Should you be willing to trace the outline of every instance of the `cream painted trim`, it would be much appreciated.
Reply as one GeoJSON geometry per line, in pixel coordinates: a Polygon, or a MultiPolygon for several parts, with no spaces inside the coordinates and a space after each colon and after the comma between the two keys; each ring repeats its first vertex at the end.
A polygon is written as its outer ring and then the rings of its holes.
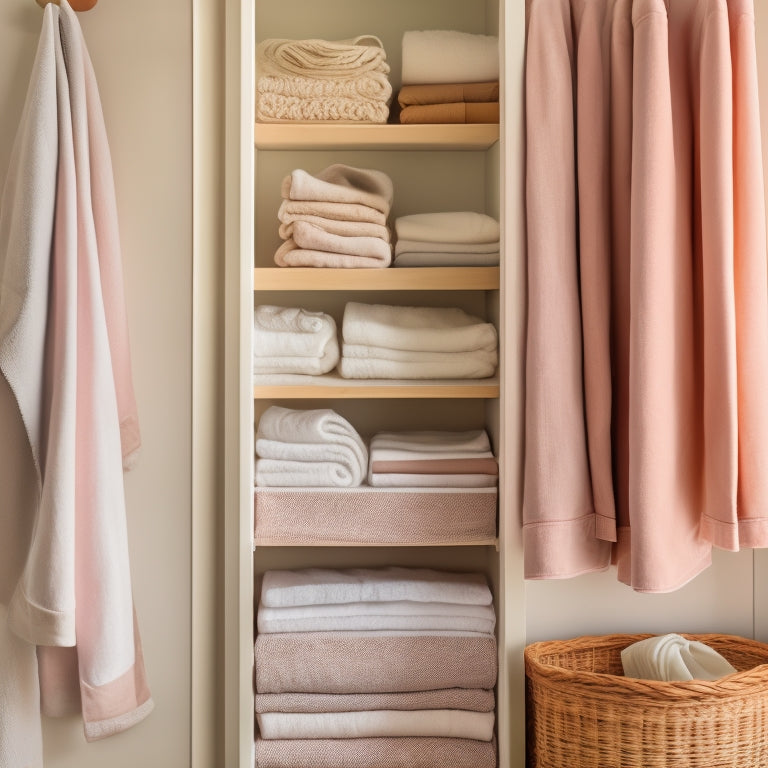
{"type": "Polygon", "coordinates": [[[192,0],[193,172],[192,443],[192,460],[191,665],[190,751],[192,768],[210,768],[216,765],[220,729],[221,692],[217,690],[221,661],[220,617],[217,613],[217,598],[222,586],[217,567],[218,556],[221,458],[221,288],[223,280],[219,258],[223,240],[223,159],[222,144],[224,103],[221,85],[223,78],[223,10],[217,0],[192,0]]]}

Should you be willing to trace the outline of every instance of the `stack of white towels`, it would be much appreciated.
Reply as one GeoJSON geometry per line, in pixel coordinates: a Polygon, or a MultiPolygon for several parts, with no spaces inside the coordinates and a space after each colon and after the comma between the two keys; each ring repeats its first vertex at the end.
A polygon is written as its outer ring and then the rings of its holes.
{"type": "Polygon", "coordinates": [[[257,614],[258,635],[255,643],[256,711],[259,733],[256,742],[256,764],[262,768],[311,768],[343,765],[352,768],[496,768],[496,745],[493,737],[497,664],[494,611],[490,589],[483,574],[389,567],[378,569],[271,571],[265,572],[257,614]]]}
{"type": "Polygon", "coordinates": [[[283,180],[281,192],[283,200],[278,212],[280,236],[284,241],[273,258],[279,266],[353,268],[388,267],[392,259],[391,235],[387,222],[393,199],[393,185],[389,176],[382,171],[358,168],[342,164],[334,164],[313,175],[302,169],[295,169],[283,180]]]}
{"type": "Polygon", "coordinates": [[[370,441],[368,485],[379,487],[495,487],[498,479],[498,463],[492,451],[489,437],[485,429],[455,432],[437,430],[431,431],[379,432],[370,441]]]}
{"type": "Polygon", "coordinates": [[[321,375],[335,368],[340,358],[336,321],[328,314],[298,308],[258,305],[254,311],[252,346],[252,369],[254,375],[287,374],[321,375]]]}
{"type": "Polygon", "coordinates": [[[498,265],[500,258],[500,223],[490,215],[469,211],[403,215],[395,219],[394,227],[396,235],[394,267],[451,266],[481,266],[498,265]]]}
{"type": "Polygon", "coordinates": [[[352,379],[468,379],[487,378],[494,374],[498,361],[496,328],[459,308],[410,307],[366,304],[350,302],[345,305],[342,327],[342,351],[339,369],[342,377],[352,379]]]}
{"type": "Polygon", "coordinates": [[[257,120],[261,122],[323,121],[385,123],[388,119],[392,88],[388,78],[390,70],[381,41],[374,36],[364,35],[342,41],[273,39],[263,40],[257,47],[257,120]]]}
{"type": "Polygon", "coordinates": [[[256,437],[255,481],[257,486],[294,487],[355,487],[361,485],[366,477],[368,461],[367,447],[357,432],[348,421],[331,409],[297,410],[272,405],[260,416],[256,437]]]}

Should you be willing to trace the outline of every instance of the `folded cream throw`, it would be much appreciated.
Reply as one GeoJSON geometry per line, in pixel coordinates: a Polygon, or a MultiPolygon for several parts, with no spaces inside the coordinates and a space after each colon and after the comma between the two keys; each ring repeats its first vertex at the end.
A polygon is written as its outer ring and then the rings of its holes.
{"type": "Polygon", "coordinates": [[[497,334],[494,326],[457,308],[391,306],[348,302],[345,306],[342,329],[343,340],[346,344],[375,346],[403,350],[441,352],[488,351],[497,349],[497,334]]]}
{"type": "Polygon", "coordinates": [[[492,634],[495,626],[495,613],[492,605],[479,605],[398,601],[380,602],[331,604],[272,608],[260,604],[257,613],[257,627],[259,633],[335,631],[404,630],[452,630],[492,634]]]}
{"type": "Polygon", "coordinates": [[[491,688],[495,685],[497,672],[496,639],[484,635],[466,636],[422,635],[370,635],[340,632],[260,634],[255,643],[255,672],[256,692],[263,693],[302,692],[311,693],[366,693],[420,691],[457,687],[462,688],[491,688]]]}
{"type": "Polygon", "coordinates": [[[471,211],[459,211],[457,212],[444,212],[413,214],[396,217],[394,227],[398,240],[424,241],[434,243],[475,244],[498,243],[500,239],[500,226],[498,221],[489,215],[471,211]]]}
{"type": "Polygon", "coordinates": [[[348,203],[329,201],[319,201],[289,200],[283,199],[278,211],[278,219],[282,222],[289,222],[306,215],[346,222],[369,222],[384,226],[387,219],[387,214],[370,206],[357,203],[348,203]]]}
{"type": "Polygon", "coordinates": [[[342,98],[364,102],[376,102],[385,104],[391,99],[392,89],[389,80],[381,77],[376,73],[359,75],[351,79],[328,79],[290,74],[266,75],[260,73],[257,80],[257,91],[260,99],[273,95],[303,99],[329,99],[342,98]]]}
{"type": "Polygon", "coordinates": [[[385,214],[389,213],[393,198],[393,185],[389,176],[382,171],[358,168],[342,164],[333,164],[313,175],[302,169],[295,169],[283,180],[281,194],[284,199],[323,202],[350,203],[369,206],[385,214]]]}
{"type": "Polygon", "coordinates": [[[492,689],[472,689],[451,688],[439,690],[396,693],[350,694],[294,693],[272,694],[255,694],[255,709],[257,713],[266,712],[345,712],[379,710],[385,709],[390,710],[454,709],[481,712],[492,712],[495,707],[495,697],[492,689]]]}
{"type": "MultiPolygon", "coordinates": [[[[257,121],[262,122],[297,122],[322,121],[386,123],[389,115],[389,107],[387,103],[337,96],[333,97],[319,96],[315,98],[302,98],[272,93],[260,93],[257,103],[257,121]]],[[[452,120],[452,122],[491,122],[487,120],[452,120]]]]}
{"type": "Polygon", "coordinates": [[[470,739],[414,737],[392,737],[388,738],[268,740],[257,738],[255,744],[255,768],[337,768],[341,767],[358,768],[496,768],[497,753],[495,740],[487,742],[470,739]]]}
{"type": "Polygon", "coordinates": [[[496,488],[470,489],[443,488],[419,489],[400,488],[383,490],[362,486],[348,489],[319,489],[255,488],[255,544],[303,544],[308,542],[385,544],[408,543],[433,544],[451,542],[487,541],[496,537],[496,488]]]}
{"type": "Polygon", "coordinates": [[[348,568],[344,569],[314,568],[266,571],[262,580],[261,603],[267,607],[278,607],[406,601],[425,603],[444,603],[489,606],[492,602],[492,597],[485,575],[474,572],[457,572],[420,568],[391,567],[380,568],[348,568]]]}
{"type": "Polygon", "coordinates": [[[497,37],[450,30],[409,30],[404,33],[402,41],[402,81],[403,85],[420,84],[486,82],[499,80],[499,53],[497,37]]]}
{"type": "Polygon", "coordinates": [[[407,711],[395,710],[383,710],[334,713],[288,713],[274,712],[257,714],[257,719],[261,737],[265,739],[354,739],[370,737],[449,737],[490,741],[493,735],[494,713],[444,709],[407,711]]]}
{"type": "Polygon", "coordinates": [[[401,107],[416,105],[441,104],[461,102],[491,102],[499,100],[499,82],[494,80],[489,82],[430,84],[404,85],[398,93],[398,102],[401,107]]]}
{"type": "Polygon", "coordinates": [[[298,308],[286,308],[269,305],[259,305],[254,310],[252,346],[253,374],[290,373],[319,375],[332,370],[339,361],[339,348],[335,321],[331,316],[321,312],[313,312],[298,308]]]}

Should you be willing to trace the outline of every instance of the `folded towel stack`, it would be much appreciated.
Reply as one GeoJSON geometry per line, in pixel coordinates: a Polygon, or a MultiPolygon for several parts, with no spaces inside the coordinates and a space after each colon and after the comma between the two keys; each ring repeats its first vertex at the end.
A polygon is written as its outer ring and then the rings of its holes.
{"type": "Polygon", "coordinates": [[[376,569],[266,571],[257,614],[258,635],[255,646],[257,739],[255,764],[264,768],[349,765],[371,768],[438,768],[446,765],[479,768],[496,768],[496,749],[493,735],[497,665],[494,610],[488,584],[482,575],[395,567],[376,569]]]}
{"type": "Polygon", "coordinates": [[[391,263],[392,251],[390,232],[386,225],[393,199],[393,185],[391,179],[382,171],[357,168],[341,164],[334,164],[313,175],[302,169],[293,170],[283,181],[281,190],[283,201],[278,212],[281,238],[285,241],[275,254],[274,261],[281,266],[352,268],[387,267],[391,263]]]}
{"type": "Polygon", "coordinates": [[[340,355],[335,321],[332,317],[321,312],[313,312],[298,308],[285,308],[269,305],[259,305],[254,311],[252,346],[252,360],[253,374],[292,374],[321,375],[331,370],[337,365],[340,355]]]}
{"type": "Polygon", "coordinates": [[[381,41],[375,37],[366,35],[343,41],[267,39],[257,45],[257,121],[264,122],[306,121],[329,121],[382,123],[387,122],[392,89],[388,76],[390,70],[381,41]]]}
{"type": "Polygon", "coordinates": [[[398,94],[399,118],[400,123],[499,123],[499,58],[497,37],[446,30],[428,30],[424,31],[405,31],[402,43],[402,86],[398,94]]]}
{"type": "Polygon", "coordinates": [[[492,487],[498,483],[498,463],[492,452],[489,437],[485,430],[457,432],[439,431],[381,432],[374,435],[370,443],[368,481],[369,485],[381,487],[492,487]]]}
{"type": "Polygon", "coordinates": [[[450,266],[486,266],[499,264],[500,250],[500,226],[497,220],[488,215],[469,211],[413,214],[397,217],[394,225],[396,236],[394,267],[450,266]]]}
{"type": "Polygon", "coordinates": [[[353,379],[466,379],[485,378],[493,375],[498,361],[497,350],[497,334],[494,326],[457,308],[405,307],[401,306],[373,305],[350,302],[345,307],[342,328],[342,353],[339,369],[342,377],[353,379]]]}
{"type": "Polygon", "coordinates": [[[367,470],[368,453],[365,444],[349,422],[331,409],[295,410],[272,405],[262,415],[259,421],[256,438],[255,478],[257,486],[298,487],[354,487],[362,484],[367,470]]]}

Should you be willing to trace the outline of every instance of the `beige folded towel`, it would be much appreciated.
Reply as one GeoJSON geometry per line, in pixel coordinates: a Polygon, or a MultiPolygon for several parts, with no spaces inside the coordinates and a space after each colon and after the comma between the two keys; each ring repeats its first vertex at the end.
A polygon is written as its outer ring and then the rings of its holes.
{"type": "Polygon", "coordinates": [[[289,222],[300,216],[310,215],[338,221],[357,222],[368,222],[385,226],[387,218],[387,214],[370,206],[353,203],[348,203],[320,201],[287,200],[283,199],[278,212],[278,219],[282,222],[289,222]]]}
{"type": "Polygon", "coordinates": [[[386,226],[369,222],[351,220],[336,220],[308,214],[293,214],[286,216],[285,221],[281,220],[279,235],[283,240],[292,239],[296,222],[306,222],[330,234],[346,237],[375,237],[389,243],[391,238],[390,230],[386,226]]]}
{"type": "Polygon", "coordinates": [[[304,692],[311,693],[367,693],[435,690],[449,687],[470,688],[491,688],[495,685],[497,672],[497,655],[495,638],[485,636],[399,635],[377,635],[364,633],[328,632],[309,632],[258,635],[255,646],[255,666],[256,690],[260,693],[304,692]]]}
{"type": "Polygon", "coordinates": [[[389,107],[387,102],[339,96],[320,96],[304,98],[269,92],[258,94],[256,119],[260,122],[314,122],[319,121],[381,123],[386,123],[389,116],[389,107]]]}
{"type": "Polygon", "coordinates": [[[283,74],[279,75],[264,75],[260,71],[257,82],[258,95],[273,94],[307,99],[328,98],[343,98],[385,103],[390,100],[392,89],[388,80],[375,74],[358,76],[351,79],[323,79],[316,77],[283,74]]]}
{"type": "Polygon", "coordinates": [[[380,170],[358,168],[342,164],[333,164],[313,175],[302,169],[296,169],[283,180],[281,192],[284,199],[295,200],[353,203],[369,206],[385,214],[389,213],[393,198],[393,185],[389,176],[380,170]]]}
{"type": "Polygon", "coordinates": [[[394,226],[398,240],[451,244],[479,244],[496,243],[497,249],[500,238],[500,225],[496,219],[486,214],[473,211],[423,213],[404,215],[396,218],[394,226]]]}
{"type": "Polygon", "coordinates": [[[387,268],[391,262],[391,252],[387,243],[380,241],[387,249],[386,254],[380,253],[373,253],[369,256],[343,254],[319,250],[299,248],[295,240],[289,239],[284,242],[276,252],[274,258],[276,264],[283,267],[314,267],[337,268],[387,268]]]}
{"type": "Polygon", "coordinates": [[[406,252],[396,255],[391,266],[404,268],[411,267],[460,267],[471,266],[475,267],[486,266],[497,266],[500,262],[500,250],[488,253],[450,253],[437,251],[431,252],[406,252]]]}
{"type": "MultiPolygon", "coordinates": [[[[299,248],[310,250],[319,250],[334,253],[380,259],[388,264],[391,260],[391,247],[389,243],[381,238],[361,235],[340,235],[332,233],[313,224],[305,221],[296,221],[293,225],[293,239],[299,248]]],[[[352,224],[353,229],[358,225],[352,224]]]]}

